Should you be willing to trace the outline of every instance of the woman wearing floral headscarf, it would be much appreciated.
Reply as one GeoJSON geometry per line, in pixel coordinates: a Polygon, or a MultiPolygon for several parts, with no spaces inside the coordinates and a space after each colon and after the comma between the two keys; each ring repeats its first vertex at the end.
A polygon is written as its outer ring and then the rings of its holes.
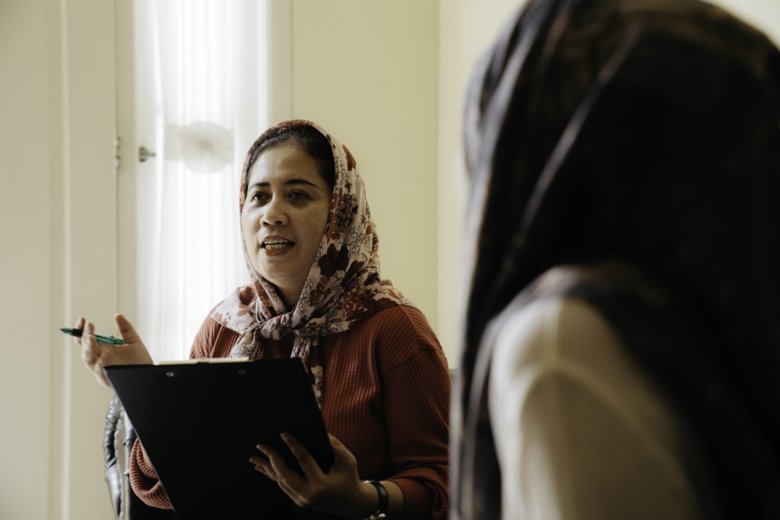
{"type": "MultiPolygon", "coordinates": [[[[284,438],[301,465],[303,475],[288,466],[281,455],[266,445],[250,460],[257,470],[275,483],[300,507],[346,518],[390,517],[397,518],[447,518],[449,370],[441,348],[423,315],[380,275],[376,234],[355,160],[348,149],[316,124],[298,120],[279,123],[260,136],[248,152],[242,175],[240,209],[243,246],[253,284],[238,289],[212,310],[195,339],[191,357],[301,358],[313,377],[315,393],[337,457],[330,472],[324,474],[295,438],[284,438]]],[[[135,443],[130,474],[133,491],[148,504],[162,508],[172,507],[140,443],[135,443]]],[[[113,360],[97,359],[91,334],[82,339],[86,363],[101,376],[102,368],[113,360]]],[[[121,316],[116,320],[126,342],[146,352],[130,325],[121,316]]]]}
{"type": "Polygon", "coordinates": [[[529,0],[482,62],[473,79],[466,112],[466,152],[470,179],[468,227],[470,285],[466,307],[462,368],[453,410],[452,519],[780,519],[780,52],[769,39],[722,10],[698,0],[529,0]]]}

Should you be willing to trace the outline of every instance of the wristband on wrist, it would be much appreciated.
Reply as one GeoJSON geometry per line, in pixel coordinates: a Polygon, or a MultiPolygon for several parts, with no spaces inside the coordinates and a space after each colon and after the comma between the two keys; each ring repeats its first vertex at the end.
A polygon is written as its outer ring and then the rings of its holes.
{"type": "Polygon", "coordinates": [[[365,520],[385,520],[389,519],[389,495],[387,490],[381,482],[377,480],[364,480],[363,482],[372,484],[378,492],[378,500],[377,507],[374,513],[370,514],[365,520]]]}

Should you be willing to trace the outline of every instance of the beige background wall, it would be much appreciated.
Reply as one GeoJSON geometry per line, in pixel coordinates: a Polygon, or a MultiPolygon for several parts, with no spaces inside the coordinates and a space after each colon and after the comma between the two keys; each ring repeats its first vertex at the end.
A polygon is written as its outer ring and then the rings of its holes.
{"type": "Polygon", "coordinates": [[[462,164],[461,145],[463,104],[467,85],[473,66],[491,43],[500,29],[523,1],[511,0],[476,1],[472,0],[440,0],[439,49],[438,150],[439,171],[438,188],[439,211],[438,216],[438,253],[439,257],[438,290],[438,332],[440,340],[447,350],[451,366],[458,366],[459,303],[463,290],[463,276],[461,270],[461,226],[466,197],[465,180],[462,164]]]}
{"type": "MultiPolygon", "coordinates": [[[[104,520],[111,515],[102,475],[102,424],[109,393],[99,388],[84,371],[73,348],[55,329],[82,312],[108,324],[117,302],[116,184],[113,175],[113,132],[116,102],[114,30],[117,19],[112,2],[99,0],[0,0],[0,237],[3,245],[0,260],[0,325],[4,333],[0,351],[0,515],[3,520],[104,520]]],[[[380,233],[384,272],[424,310],[437,330],[453,364],[456,343],[460,220],[466,194],[458,174],[462,100],[471,68],[517,3],[507,0],[402,0],[384,3],[361,0],[293,0],[292,94],[276,113],[316,119],[345,141],[358,155],[380,233]]],[[[780,34],[780,4],[772,0],[729,0],[729,4],[775,34],[780,34]]]]}
{"type": "Polygon", "coordinates": [[[0,262],[0,284],[3,293],[0,323],[5,331],[0,349],[0,422],[0,517],[7,518],[46,518],[49,429],[50,425],[49,408],[51,387],[49,383],[50,353],[47,338],[37,337],[50,321],[49,301],[51,296],[49,183],[50,139],[47,129],[51,120],[49,104],[47,56],[46,27],[46,6],[42,0],[27,2],[0,3],[0,82],[0,165],[2,184],[0,191],[2,254],[0,262]],[[16,77],[30,78],[31,84],[20,81],[16,77]],[[39,39],[28,38],[29,34],[39,35],[39,39]],[[34,467],[40,468],[39,472],[28,470],[34,467]]]}
{"type": "Polygon", "coordinates": [[[429,318],[433,326],[437,326],[437,183],[436,168],[438,6],[436,0],[395,0],[390,2],[295,0],[293,4],[292,73],[292,115],[320,122],[353,151],[365,183],[371,211],[378,230],[382,274],[393,281],[429,318]]]}
{"type": "Polygon", "coordinates": [[[107,518],[100,471],[99,434],[108,393],[83,376],[74,353],[55,332],[74,307],[103,318],[115,306],[115,204],[113,171],[113,31],[111,2],[5,0],[0,3],[0,151],[2,175],[2,302],[0,327],[5,331],[0,351],[0,411],[3,423],[0,434],[0,519],[107,518]],[[66,42],[59,37],[64,34],[79,35],[66,42]]]}

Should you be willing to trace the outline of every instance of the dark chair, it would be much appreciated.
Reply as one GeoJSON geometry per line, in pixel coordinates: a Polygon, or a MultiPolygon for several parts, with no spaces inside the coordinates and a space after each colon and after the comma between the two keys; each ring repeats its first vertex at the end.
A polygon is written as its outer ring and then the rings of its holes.
{"type": "Polygon", "coordinates": [[[136,435],[118,398],[114,396],[111,401],[106,416],[106,425],[103,445],[105,458],[106,480],[116,519],[121,520],[176,520],[176,516],[173,511],[154,508],[143,503],[131,490],[129,480],[129,459],[136,435]]]}

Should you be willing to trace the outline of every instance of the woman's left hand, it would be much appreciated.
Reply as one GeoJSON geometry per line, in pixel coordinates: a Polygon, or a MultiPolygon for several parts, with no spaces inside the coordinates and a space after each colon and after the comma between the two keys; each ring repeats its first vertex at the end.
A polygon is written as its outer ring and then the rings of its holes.
{"type": "Polygon", "coordinates": [[[355,457],[339,440],[328,434],[334,451],[334,464],[328,473],[323,472],[316,461],[305,447],[293,436],[282,433],[282,438],[298,461],[303,474],[290,467],[278,451],[267,445],[256,446],[266,457],[254,456],[249,459],[256,469],[275,482],[298,506],[348,518],[364,518],[375,509],[377,498],[376,491],[372,485],[360,481],[355,457]]]}

